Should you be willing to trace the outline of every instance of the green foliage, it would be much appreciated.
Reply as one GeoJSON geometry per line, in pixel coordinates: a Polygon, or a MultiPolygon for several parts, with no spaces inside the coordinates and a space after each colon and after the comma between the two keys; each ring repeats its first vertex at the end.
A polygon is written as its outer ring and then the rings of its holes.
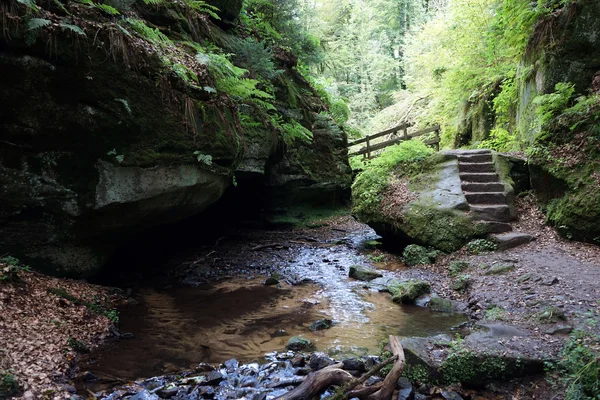
{"type": "Polygon", "coordinates": [[[456,291],[463,292],[464,292],[468,289],[471,284],[472,280],[471,281],[471,276],[467,274],[463,275],[460,275],[452,280],[451,285],[452,289],[456,291]]]}
{"type": "Polygon", "coordinates": [[[236,39],[231,43],[230,47],[234,54],[232,58],[235,63],[241,67],[251,72],[253,76],[260,77],[265,80],[271,80],[281,73],[281,70],[277,70],[272,58],[272,52],[265,42],[259,42],[250,36],[244,39],[236,39]]]}
{"type": "Polygon", "coordinates": [[[98,298],[91,299],[91,301],[84,300],[73,295],[64,289],[60,288],[49,288],[47,293],[52,294],[65,299],[76,305],[82,305],[89,309],[92,312],[99,315],[103,315],[110,319],[113,323],[118,324],[119,320],[119,314],[117,310],[107,308],[106,305],[102,299],[98,298]]]}
{"type": "Polygon", "coordinates": [[[21,389],[16,379],[13,374],[9,371],[0,371],[0,399],[8,399],[14,396],[18,395],[21,389]]]}
{"type": "Polygon", "coordinates": [[[59,25],[62,30],[74,33],[80,36],[86,36],[86,33],[78,26],[70,23],[62,22],[59,25]]]}
{"type": "Polygon", "coordinates": [[[505,318],[506,310],[496,305],[494,305],[487,309],[486,310],[485,315],[485,319],[488,320],[505,320],[505,318]]]}
{"type": "Polygon", "coordinates": [[[566,317],[563,310],[553,306],[548,306],[536,314],[535,317],[539,322],[548,323],[555,323],[559,321],[559,320],[566,321],[566,317]]]}
{"type": "Polygon", "coordinates": [[[567,108],[574,93],[575,89],[573,84],[565,83],[556,83],[555,88],[556,92],[538,96],[532,102],[538,106],[536,110],[542,124],[543,125],[548,124],[550,122],[567,108]]]}
{"type": "Polygon", "coordinates": [[[72,337],[68,337],[68,345],[75,351],[79,353],[89,353],[90,351],[89,347],[83,342],[76,339],[72,337]]]}
{"type": "Polygon", "coordinates": [[[499,356],[494,356],[490,355],[480,356],[473,351],[458,345],[449,355],[439,368],[443,376],[443,380],[448,384],[465,382],[470,383],[481,383],[482,381],[494,379],[502,379],[508,375],[508,366],[506,362],[499,356]]]}
{"type": "Polygon", "coordinates": [[[307,129],[295,120],[291,120],[291,122],[287,123],[273,124],[276,126],[278,125],[282,132],[283,139],[287,145],[292,145],[296,141],[300,141],[306,143],[311,143],[313,136],[312,132],[307,129]]]}
{"type": "Polygon", "coordinates": [[[138,19],[132,18],[126,18],[125,20],[133,29],[136,32],[142,37],[156,45],[160,48],[165,46],[172,45],[172,41],[158,29],[154,28],[148,27],[144,21],[138,19]]]}
{"type": "Polygon", "coordinates": [[[200,163],[200,162],[205,164],[207,165],[211,165],[212,163],[212,156],[207,154],[205,154],[199,151],[196,151],[193,153],[196,157],[198,162],[200,163]]]}
{"type": "Polygon", "coordinates": [[[397,145],[391,146],[385,149],[380,156],[370,161],[364,170],[357,177],[352,187],[353,199],[353,214],[376,217],[382,198],[383,193],[387,188],[394,171],[397,176],[411,175],[415,175],[422,171],[424,167],[423,161],[427,159],[435,151],[418,141],[410,140],[397,145]]]}
{"type": "Polygon", "coordinates": [[[22,264],[17,258],[10,256],[5,256],[0,259],[0,282],[7,282],[16,283],[21,282],[21,277],[18,275],[22,272],[26,272],[30,271],[29,266],[22,264]]]}
{"type": "Polygon", "coordinates": [[[563,370],[562,378],[567,387],[566,396],[566,400],[596,400],[600,398],[600,336],[590,334],[581,330],[577,330],[573,332],[562,353],[562,358],[558,366],[563,370]]]}
{"type": "Polygon", "coordinates": [[[456,276],[470,267],[469,263],[468,263],[464,261],[452,261],[449,266],[449,271],[451,276],[455,277],[456,276]]]}
{"type": "Polygon", "coordinates": [[[422,246],[412,244],[406,247],[403,252],[403,259],[405,263],[409,266],[414,266],[418,265],[431,264],[435,263],[435,261],[440,251],[433,249],[426,248],[422,246]]]}
{"type": "Polygon", "coordinates": [[[491,252],[497,250],[498,246],[496,243],[485,239],[475,239],[466,244],[466,248],[469,253],[474,254],[479,254],[487,252],[491,252]]]}

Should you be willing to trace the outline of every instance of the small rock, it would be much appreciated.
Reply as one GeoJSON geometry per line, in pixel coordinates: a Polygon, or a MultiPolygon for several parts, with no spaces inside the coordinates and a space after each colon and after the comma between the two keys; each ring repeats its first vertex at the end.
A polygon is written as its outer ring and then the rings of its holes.
{"type": "Polygon", "coordinates": [[[414,400],[427,400],[428,398],[429,397],[423,394],[417,393],[414,396],[414,400]]]}
{"type": "Polygon", "coordinates": [[[350,358],[342,360],[344,370],[348,370],[365,371],[365,364],[363,360],[356,358],[350,358]]]}
{"type": "Polygon", "coordinates": [[[312,368],[311,370],[309,367],[301,367],[303,368],[298,368],[295,373],[297,375],[301,376],[305,376],[312,372],[312,368]]]}
{"type": "Polygon", "coordinates": [[[280,329],[275,331],[269,335],[273,338],[274,337],[282,337],[287,336],[289,335],[286,330],[282,329],[280,329]]]}
{"type": "Polygon", "coordinates": [[[210,385],[215,385],[219,383],[224,380],[224,376],[218,371],[210,371],[206,376],[206,383],[210,385]]]}
{"type": "Polygon", "coordinates": [[[198,390],[198,394],[202,396],[203,397],[207,397],[211,398],[213,397],[215,393],[215,389],[211,386],[200,386],[196,389],[198,390]]]}
{"type": "Polygon", "coordinates": [[[428,305],[431,310],[435,311],[448,312],[452,312],[455,308],[453,303],[451,300],[438,297],[432,297],[430,300],[428,305]]]}
{"type": "Polygon", "coordinates": [[[365,386],[371,386],[378,383],[383,381],[384,379],[380,377],[376,376],[372,376],[368,378],[364,383],[365,386]]]}
{"type": "Polygon", "coordinates": [[[545,331],[545,334],[552,335],[566,335],[570,334],[573,330],[573,326],[564,325],[560,325],[549,329],[545,331]]]}
{"type": "Polygon", "coordinates": [[[387,288],[392,295],[392,300],[397,303],[414,303],[416,299],[420,296],[424,294],[430,293],[430,285],[427,281],[412,280],[405,282],[400,282],[396,281],[391,283],[387,288]]]}
{"type": "Polygon", "coordinates": [[[414,392],[413,387],[411,383],[407,378],[403,377],[400,377],[396,385],[398,389],[398,393],[397,400],[410,400],[414,398],[414,392]]]}
{"type": "Polygon", "coordinates": [[[129,332],[124,333],[120,334],[119,338],[122,339],[132,339],[134,338],[134,334],[129,332]]]}
{"type": "Polygon", "coordinates": [[[523,283],[531,279],[532,275],[530,273],[526,273],[517,278],[516,281],[518,283],[523,283]]]}
{"type": "Polygon", "coordinates": [[[493,240],[498,244],[498,250],[505,250],[520,246],[521,245],[529,243],[535,240],[533,236],[528,234],[517,232],[510,232],[502,234],[492,235],[493,240]]]}
{"type": "Polygon", "coordinates": [[[314,347],[312,343],[309,339],[304,338],[300,336],[292,336],[294,337],[290,338],[286,346],[287,350],[298,351],[307,350],[312,348],[314,347]]]}
{"type": "Polygon", "coordinates": [[[197,365],[195,369],[196,372],[207,372],[212,371],[215,369],[211,364],[205,363],[201,363],[197,365]]]}
{"type": "Polygon", "coordinates": [[[310,368],[314,371],[316,371],[324,368],[335,363],[333,360],[322,353],[314,353],[311,357],[309,363],[310,368]]]}
{"type": "Polygon", "coordinates": [[[84,382],[90,382],[97,381],[99,378],[89,371],[85,371],[78,375],[78,378],[84,382]]]}
{"type": "Polygon", "coordinates": [[[445,400],[463,400],[463,398],[457,393],[453,391],[441,391],[440,394],[445,400]]]}
{"type": "Polygon", "coordinates": [[[350,266],[349,272],[349,276],[352,278],[363,281],[370,281],[383,276],[382,274],[368,267],[358,265],[350,266]]]}
{"type": "Polygon", "coordinates": [[[540,283],[541,285],[550,286],[551,286],[559,282],[559,279],[556,277],[550,277],[543,279],[540,283]]]}
{"type": "Polygon", "coordinates": [[[323,330],[331,328],[332,324],[332,320],[328,319],[322,319],[314,322],[310,325],[309,330],[314,331],[323,330]]]}
{"type": "Polygon", "coordinates": [[[234,358],[228,360],[223,363],[224,367],[226,368],[228,373],[230,373],[234,371],[238,368],[239,364],[238,360],[234,358]]]}
{"type": "Polygon", "coordinates": [[[506,273],[513,270],[514,269],[514,265],[502,264],[493,264],[485,273],[485,275],[497,275],[506,273]]]}
{"type": "Polygon", "coordinates": [[[290,362],[292,366],[297,368],[300,367],[304,367],[306,363],[305,360],[305,359],[302,355],[298,354],[296,354],[290,361],[290,362]]]}
{"type": "Polygon", "coordinates": [[[265,280],[264,285],[269,286],[273,285],[277,285],[281,282],[276,278],[271,276],[272,277],[269,277],[265,280]]]}
{"type": "Polygon", "coordinates": [[[178,387],[171,387],[167,388],[162,388],[157,390],[156,393],[162,398],[169,399],[173,397],[178,393],[179,389],[178,387]]]}

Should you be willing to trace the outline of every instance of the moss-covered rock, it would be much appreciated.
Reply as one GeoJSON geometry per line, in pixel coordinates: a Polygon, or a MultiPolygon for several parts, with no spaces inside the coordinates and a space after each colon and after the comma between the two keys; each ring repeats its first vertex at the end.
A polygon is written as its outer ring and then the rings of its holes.
{"type": "Polygon", "coordinates": [[[392,295],[392,300],[396,303],[402,303],[407,304],[414,303],[419,296],[430,293],[430,284],[425,281],[412,280],[405,282],[392,282],[387,288],[392,295]]]}
{"type": "Polygon", "coordinates": [[[359,265],[355,265],[350,267],[349,272],[349,276],[352,278],[363,281],[369,281],[383,276],[382,274],[371,268],[359,265]]]}
{"type": "MultiPolygon", "coordinates": [[[[417,144],[406,143],[400,145],[398,150],[391,150],[389,155],[383,154],[384,160],[375,162],[365,170],[359,174],[352,188],[353,212],[359,219],[374,228],[388,243],[396,241],[402,246],[410,243],[431,247],[446,252],[452,252],[459,249],[472,239],[483,236],[487,233],[484,225],[476,224],[469,212],[469,206],[462,191],[458,168],[457,152],[449,151],[432,154],[419,149],[417,144]],[[398,151],[401,156],[394,158],[394,151],[398,151]]],[[[505,181],[506,193],[512,192],[512,181],[505,181]]]]}
{"type": "Polygon", "coordinates": [[[286,348],[292,351],[306,351],[313,350],[314,346],[310,340],[301,336],[292,336],[288,341],[286,348]]]}
{"type": "Polygon", "coordinates": [[[438,297],[432,297],[429,302],[428,305],[429,308],[434,311],[446,312],[450,312],[455,311],[456,307],[452,300],[444,298],[438,297]]]}

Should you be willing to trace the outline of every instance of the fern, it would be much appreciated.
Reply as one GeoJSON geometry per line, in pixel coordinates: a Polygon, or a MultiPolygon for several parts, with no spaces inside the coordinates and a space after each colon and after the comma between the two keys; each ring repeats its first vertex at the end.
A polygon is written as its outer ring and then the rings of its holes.
{"type": "Polygon", "coordinates": [[[201,162],[207,165],[211,165],[212,163],[212,156],[207,154],[202,153],[199,151],[194,151],[194,153],[193,153],[196,157],[198,162],[201,162]]]}
{"type": "Polygon", "coordinates": [[[142,20],[131,18],[126,18],[126,20],[139,35],[151,42],[160,46],[165,46],[173,43],[166,35],[165,35],[156,28],[151,28],[146,25],[142,20]]]}
{"type": "Polygon", "coordinates": [[[273,126],[277,128],[281,131],[284,142],[290,147],[294,142],[298,140],[305,143],[312,143],[313,135],[311,131],[307,129],[295,120],[293,120],[289,123],[283,122],[282,118],[278,115],[271,118],[271,122],[273,126]]]}
{"type": "Polygon", "coordinates": [[[51,24],[52,21],[46,19],[36,18],[31,18],[27,23],[27,30],[30,31],[35,31],[40,29],[51,24]]]}
{"type": "Polygon", "coordinates": [[[172,65],[172,69],[178,77],[190,85],[193,81],[194,82],[199,85],[199,81],[196,73],[188,67],[180,63],[176,63],[172,65]]]}
{"type": "Polygon", "coordinates": [[[199,13],[203,13],[208,15],[217,20],[221,19],[216,13],[220,9],[201,0],[185,0],[186,5],[191,9],[199,13]]]}
{"type": "Polygon", "coordinates": [[[69,31],[77,34],[81,36],[86,36],[86,34],[79,26],[67,23],[61,22],[59,25],[63,31],[69,31]]]}
{"type": "Polygon", "coordinates": [[[25,5],[28,9],[33,11],[35,12],[39,11],[39,9],[37,5],[35,0],[17,0],[18,3],[25,5]]]}
{"type": "Polygon", "coordinates": [[[115,15],[120,15],[120,12],[115,8],[109,5],[105,4],[96,4],[95,6],[101,10],[105,12],[110,15],[117,16],[115,15]]]}
{"type": "Polygon", "coordinates": [[[158,5],[163,3],[165,1],[163,0],[143,0],[146,5],[158,5]]]}

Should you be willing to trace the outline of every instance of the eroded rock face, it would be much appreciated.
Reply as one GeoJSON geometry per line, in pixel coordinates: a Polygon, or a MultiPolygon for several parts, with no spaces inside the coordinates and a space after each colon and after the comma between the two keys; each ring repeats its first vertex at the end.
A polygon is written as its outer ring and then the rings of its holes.
{"type": "MultiPolygon", "coordinates": [[[[316,95],[291,105],[287,91],[280,89],[273,101],[282,110],[294,109],[305,126],[315,125],[314,142],[287,149],[279,133],[267,126],[258,133],[244,131],[240,124],[237,103],[227,96],[191,86],[175,74],[169,72],[155,50],[120,33],[112,20],[105,22],[100,29],[79,23],[91,33],[85,37],[65,30],[40,31],[36,42],[28,47],[25,43],[27,31],[23,26],[25,5],[13,9],[17,16],[0,41],[0,132],[0,252],[16,256],[35,267],[63,275],[90,276],[103,266],[116,247],[129,236],[146,228],[178,220],[199,213],[218,200],[232,181],[234,173],[257,175],[274,188],[285,185],[301,188],[339,190],[350,185],[350,171],[346,158],[346,135],[329,122],[324,129],[314,122],[324,105],[316,95]],[[326,173],[315,172],[325,165],[326,173]],[[311,157],[297,156],[309,152],[311,157]],[[46,44],[51,36],[52,46],[46,44]]],[[[141,2],[122,1],[113,3],[124,11],[131,9],[174,36],[192,41],[199,33],[190,31],[183,16],[169,8],[147,7],[141,2]]],[[[284,70],[275,86],[295,85],[297,93],[310,93],[310,86],[296,71],[284,70]]],[[[69,3],[89,24],[107,16],[88,8],[69,3]]],[[[44,10],[39,18],[62,19],[57,10],[44,10]]],[[[224,38],[227,34],[205,20],[211,34],[224,38]]],[[[214,80],[200,64],[197,71],[203,70],[205,85],[214,87],[214,80]]]]}

